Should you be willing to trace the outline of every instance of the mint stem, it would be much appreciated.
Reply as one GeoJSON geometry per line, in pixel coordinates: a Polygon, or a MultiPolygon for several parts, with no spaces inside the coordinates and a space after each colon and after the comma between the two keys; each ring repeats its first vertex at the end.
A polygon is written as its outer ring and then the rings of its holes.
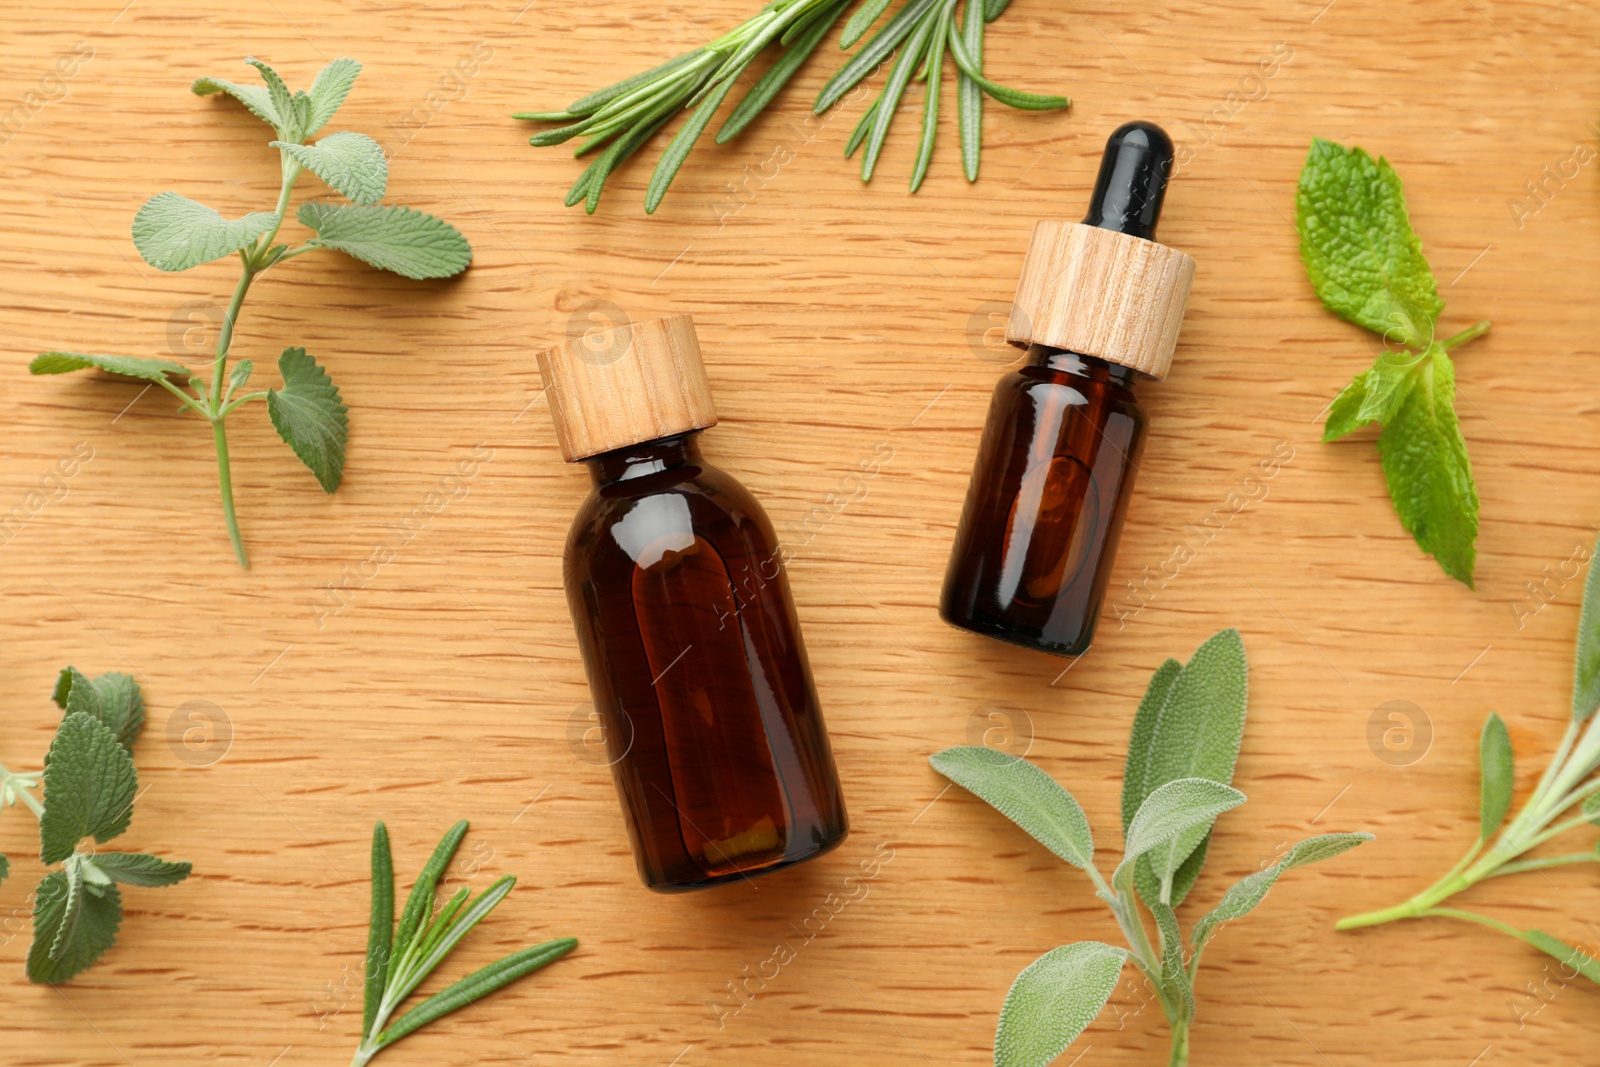
{"type": "Polygon", "coordinates": [[[1470,341],[1487,333],[1493,324],[1488,320],[1481,320],[1473,325],[1447,339],[1442,342],[1443,347],[1448,350],[1462,343],[1470,341]]]}
{"type": "Polygon", "coordinates": [[[239,527],[235,508],[228,448],[223,418],[219,417],[211,419],[217,458],[222,503],[229,535],[241,568],[248,569],[250,565],[239,527]]]}
{"type": "Polygon", "coordinates": [[[16,797],[38,818],[42,818],[43,808],[39,801],[28,790],[37,785],[37,778],[33,775],[21,775],[11,772],[0,764],[0,791],[9,786],[16,797]]]}

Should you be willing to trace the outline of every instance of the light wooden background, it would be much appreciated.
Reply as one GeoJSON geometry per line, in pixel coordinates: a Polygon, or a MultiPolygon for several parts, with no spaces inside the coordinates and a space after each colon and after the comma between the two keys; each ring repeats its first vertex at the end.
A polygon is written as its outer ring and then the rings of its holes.
{"type": "MultiPolygon", "coordinates": [[[[136,672],[151,716],[136,756],[145,790],[124,844],[194,861],[196,876],[177,889],[131,891],[122,940],[101,966],[57,991],[23,982],[33,829],[20,808],[0,820],[14,875],[0,890],[0,1060],[12,1065],[344,1064],[356,1040],[371,823],[387,819],[406,878],[456,817],[474,821],[457,879],[517,873],[520,887],[450,964],[455,975],[532,940],[577,935],[575,956],[384,1054],[390,1064],[984,1064],[1004,990],[1024,964],[1058,943],[1116,935],[1084,879],[927,768],[926,757],[1009,707],[1041,764],[1075,791],[1114,856],[1120,771],[1130,716],[1153,668],[1227,625],[1242,629],[1252,662],[1250,721],[1236,781],[1253,799],[1223,821],[1188,921],[1294,838],[1331,829],[1372,829],[1379,842],[1288,879],[1207,953],[1195,1063],[1494,1065],[1592,1062],[1600,994],[1548,978],[1545,959],[1507,938],[1439,921],[1335,935],[1335,917],[1409,896],[1452,863],[1476,827],[1475,734],[1491,708],[1508,718],[1525,791],[1563,728],[1581,576],[1530,600],[1526,583],[1577,570],[1600,519],[1596,391],[1600,211],[1593,163],[1518,212],[1526,184],[1595,147],[1600,98],[1600,14],[1575,1],[1018,2],[992,30],[991,69],[1006,82],[1073,95],[1071,114],[1025,115],[990,106],[982,181],[961,178],[952,113],[924,191],[906,194],[917,116],[908,110],[870,187],[838,157],[861,103],[808,126],[809,100],[838,61],[831,50],[735,145],[700,149],[655,218],[640,209],[649,164],[628,166],[593,219],[560,204],[579,167],[561,150],[532,151],[510,110],[554,105],[701,42],[755,8],[753,3],[264,3],[74,0],[6,8],[0,24],[0,98],[9,109],[81,43],[94,57],[0,149],[1,512],[26,503],[56,462],[84,443],[94,457],[0,546],[0,761],[35,767],[57,719],[46,697],[59,666],[136,672]],[[588,477],[560,461],[530,352],[614,306],[630,316],[694,313],[724,421],[705,437],[710,456],[745,478],[799,554],[791,575],[854,824],[850,842],[826,859],[759,883],[667,899],[637,884],[610,776],[580,745],[585,686],[560,585],[560,546],[588,477]],[[946,629],[933,608],[989,394],[1004,361],[982,338],[1011,289],[1033,219],[1079,216],[1105,134],[1135,116],[1164,122],[1191,155],[1169,197],[1162,238],[1196,256],[1201,268],[1171,379],[1142,389],[1153,430],[1113,579],[1114,595],[1169,557],[1275,451],[1293,456],[1153,598],[1074,666],[946,629]],[[474,268],[455,284],[412,283],[333,256],[296,260],[255,287],[234,350],[266,369],[284,344],[304,344],[331,369],[351,408],[353,440],[344,488],[327,499],[255,410],[233,421],[239,508],[256,567],[236,568],[221,527],[208,435],[159,394],[86,376],[32,380],[25,363],[46,347],[204,359],[207,316],[232,287],[230,264],[165,276],[139,261],[128,228],[141,201],[168,187],[236,214],[270,207],[277,172],[265,128],[238,107],[188,94],[195,74],[249,80],[252,53],[303,86],[326,59],[350,54],[367,67],[336,125],[377,135],[394,154],[389,197],[453,219],[474,243],[474,268]],[[1303,276],[1291,224],[1294,183],[1312,135],[1361,144],[1399,167],[1454,330],[1488,316],[1494,333],[1458,353],[1461,416],[1483,499],[1477,591],[1447,580],[1397,526],[1370,441],[1320,445],[1318,412],[1376,353],[1371,339],[1319,309],[1303,276]],[[317,604],[420,506],[420,531],[319,626],[317,604]],[[869,857],[893,857],[809,944],[795,929],[869,857]],[[1370,741],[1369,719],[1396,700],[1432,735],[1395,755],[1370,741]],[[735,1016],[728,984],[763,970],[780,941],[797,953],[735,1016]],[[844,480],[875,452],[893,451],[863,496],[844,480]],[[1279,44],[1293,55],[1262,88],[1248,76],[1279,44]]],[[[1471,905],[1600,948],[1593,871],[1575,868],[1479,888],[1471,905]]],[[[1166,1026],[1128,980],[1063,1063],[1165,1063],[1166,1026]]]]}

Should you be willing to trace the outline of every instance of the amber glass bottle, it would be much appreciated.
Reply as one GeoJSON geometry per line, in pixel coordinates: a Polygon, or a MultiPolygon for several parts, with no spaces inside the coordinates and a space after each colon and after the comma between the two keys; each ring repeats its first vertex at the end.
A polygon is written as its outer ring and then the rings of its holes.
{"type": "Polygon", "coordinates": [[[819,855],[842,842],[848,829],[843,801],[773,527],[755,498],[736,480],[703,460],[698,433],[716,421],[691,321],[686,315],[624,327],[599,343],[566,345],[539,355],[566,458],[587,462],[595,486],[572,526],[565,556],[565,583],[595,706],[600,717],[641,877],[650,888],[667,891],[704,887],[773,870],[819,855]]]}
{"type": "Polygon", "coordinates": [[[1042,222],[1036,227],[1008,328],[1008,340],[1026,348],[1026,363],[996,387],[939,604],[942,618],[958,627],[1041,651],[1074,656],[1087,651],[1096,627],[1146,427],[1132,391],[1136,378],[1166,375],[1194,270],[1193,259],[1152,240],[1174,156],[1171,142],[1159,126],[1135,122],[1115,130],[1106,147],[1087,219],[1081,224],[1042,222]]]}

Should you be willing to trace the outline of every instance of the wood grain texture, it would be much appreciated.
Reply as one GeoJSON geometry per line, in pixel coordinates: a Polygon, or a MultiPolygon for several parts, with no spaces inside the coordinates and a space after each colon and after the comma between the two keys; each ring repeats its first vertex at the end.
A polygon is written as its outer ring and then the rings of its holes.
{"type": "MultiPolygon", "coordinates": [[[[0,12],[0,100],[41,102],[2,146],[0,514],[23,509],[0,537],[0,761],[36,766],[55,725],[48,689],[59,666],[136,672],[152,719],[136,753],[144,792],[124,844],[194,861],[196,876],[173,890],[132,890],[120,943],[103,964],[61,990],[24,983],[31,828],[20,810],[0,816],[14,875],[0,889],[0,1060],[15,1066],[344,1064],[356,1041],[371,823],[387,820],[404,879],[455,818],[474,822],[455,879],[519,875],[518,891],[461,948],[457,973],[531,941],[575,935],[575,955],[384,1054],[390,1064],[985,1064],[1006,986],[1041,951],[1115,930],[1083,878],[928,769],[926,756],[1010,716],[1041,765],[1073,788],[1112,855],[1130,716],[1154,667],[1229,624],[1241,628],[1253,667],[1250,718],[1236,780],[1252,800],[1223,819],[1187,922],[1289,842],[1317,831],[1371,829],[1378,842],[1290,877],[1206,953],[1195,1064],[1564,1064],[1592,1062],[1600,992],[1560,982],[1540,955],[1504,937],[1439,921],[1335,935],[1336,916],[1401,900],[1448,867],[1476,830],[1475,735],[1491,708],[1509,722],[1524,796],[1565,721],[1582,566],[1600,518],[1600,307],[1595,115],[1600,108],[1600,12],[1578,1],[1017,2],[990,30],[989,67],[1001,81],[1074,96],[1070,114],[1024,114],[989,106],[982,180],[963,180],[952,108],[923,191],[908,196],[918,87],[870,186],[840,156],[865,97],[813,118],[807,105],[835,64],[829,44],[774,110],[729,146],[702,146],[654,218],[641,214],[648,162],[625,166],[593,218],[559,205],[580,167],[562,150],[532,150],[510,111],[554,105],[704,41],[755,8],[753,0],[614,4],[67,0],[0,12]],[[790,570],[855,829],[840,851],[781,876],[705,894],[657,898],[637,884],[610,775],[585,749],[586,690],[561,587],[560,548],[588,477],[561,460],[532,353],[600,322],[692,312],[722,419],[704,446],[761,497],[796,557],[790,570]],[[1131,117],[1162,122],[1181,149],[1161,236],[1201,265],[1170,378],[1140,389],[1152,425],[1097,647],[1072,666],[945,628],[933,608],[991,389],[1013,354],[998,342],[1031,226],[1081,212],[1106,134],[1131,117]],[[205,361],[232,266],[165,276],[139,261],[128,228],[143,200],[168,187],[237,215],[270,206],[278,175],[265,128],[236,105],[187,92],[195,74],[245,79],[244,55],[261,56],[302,86],[327,59],[350,54],[367,67],[335,125],[377,136],[393,157],[389,198],[454,220],[474,242],[474,267],[458,282],[415,283],[332,256],[306,256],[261,279],[244,310],[234,351],[267,369],[283,345],[306,345],[343,389],[353,428],[344,488],[327,498],[257,412],[234,422],[239,511],[255,568],[236,567],[221,524],[208,435],[162,395],[87,377],[30,379],[27,359],[52,347],[205,361]],[[1490,317],[1492,334],[1458,351],[1458,403],[1484,503],[1476,591],[1447,579],[1398,526],[1369,440],[1320,445],[1320,411],[1377,352],[1375,340],[1318,307],[1297,258],[1292,191],[1311,136],[1360,144],[1396,164],[1445,300],[1445,331],[1490,317]],[[836,913],[826,901],[874,857],[880,873],[836,913]],[[1381,743],[1397,710],[1418,728],[1399,753],[1381,743]],[[64,83],[51,76],[74,51],[92,53],[64,83]]],[[[1593,873],[1573,867],[1476,888],[1470,905],[1599,948],[1593,873]]],[[[1072,1053],[1083,1066],[1166,1062],[1160,1011],[1128,980],[1072,1053]]]]}

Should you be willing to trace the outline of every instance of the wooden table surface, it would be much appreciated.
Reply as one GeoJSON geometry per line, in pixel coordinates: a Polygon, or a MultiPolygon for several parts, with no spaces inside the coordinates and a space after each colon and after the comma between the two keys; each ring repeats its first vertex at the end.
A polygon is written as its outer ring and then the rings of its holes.
{"type": "MultiPolygon", "coordinates": [[[[176,889],[130,890],[121,940],[100,966],[58,990],[24,982],[34,828],[20,807],[0,819],[13,874],[0,891],[0,1060],[10,1065],[345,1064],[359,1027],[370,827],[386,819],[407,881],[452,820],[474,823],[454,876],[478,887],[510,871],[520,887],[450,962],[455,975],[533,940],[577,935],[574,956],[384,1054],[401,1064],[985,1064],[1008,983],[1043,950],[1116,931],[1084,879],[929,768],[926,757],[1007,716],[1034,758],[1075,792],[1113,855],[1126,729],[1153,668],[1227,625],[1241,629],[1252,663],[1250,718],[1236,780],[1252,802],[1223,818],[1187,922],[1292,839],[1326,830],[1373,830],[1377,843],[1291,877],[1208,951],[1193,1042],[1195,1064],[1592,1064],[1600,991],[1556,979],[1550,961],[1509,938],[1441,920],[1335,934],[1336,916],[1399,901],[1445,871],[1476,831],[1476,732],[1492,708],[1510,723],[1524,796],[1564,727],[1581,573],[1600,513],[1598,401],[1600,224],[1594,162],[1600,95],[1600,15],[1589,4],[1487,0],[1016,4],[991,30],[990,69],[1007,82],[1075,97],[1067,115],[989,110],[982,180],[962,179],[952,112],[923,191],[906,193],[918,115],[908,109],[870,186],[839,155],[861,105],[813,121],[808,103],[837,60],[830,45],[775,109],[732,146],[701,148],[655,217],[641,213],[648,164],[625,167],[594,218],[560,204],[579,168],[563,150],[532,150],[510,110],[554,105],[702,42],[754,9],[752,1],[468,4],[70,0],[0,15],[0,100],[29,105],[0,150],[0,269],[4,269],[0,510],[25,509],[0,539],[0,761],[36,767],[58,717],[47,696],[59,666],[137,674],[151,717],[136,754],[144,792],[124,845],[193,861],[196,875],[176,889]],[[790,573],[852,818],[853,836],[832,855],[779,876],[699,894],[657,897],[638,884],[609,772],[585,745],[587,691],[561,586],[562,541],[589,479],[560,460],[531,352],[609,315],[643,316],[693,312],[724,421],[704,438],[710,457],[747,481],[797,554],[790,573]],[[1037,218],[1079,216],[1106,133],[1134,117],[1163,122],[1185,152],[1161,234],[1201,264],[1171,378],[1141,388],[1152,429],[1096,647],[1073,666],[946,628],[934,606],[990,391],[1010,356],[985,341],[1037,218]],[[255,567],[236,567],[222,528],[209,440],[160,393],[92,377],[30,378],[27,360],[48,347],[204,361],[236,269],[225,262],[166,276],[138,259],[129,222],[144,199],[168,187],[237,215],[270,207],[278,178],[266,128],[237,106],[187,92],[196,74],[250,81],[253,53],[302,86],[327,59],[349,54],[366,67],[336,125],[377,136],[392,154],[390,197],[453,220],[474,243],[473,269],[454,283],[415,283],[330,255],[285,264],[251,291],[233,352],[267,366],[284,344],[303,344],[329,367],[352,411],[345,486],[326,498],[256,410],[232,422],[239,509],[255,567]],[[1319,444],[1321,409],[1377,352],[1372,338],[1320,309],[1301,270],[1292,222],[1295,181],[1312,135],[1362,145],[1398,167],[1453,330],[1487,316],[1494,332],[1458,353],[1459,408],[1483,503],[1476,591],[1447,579],[1398,527],[1370,440],[1319,444]],[[1409,748],[1387,749],[1371,725],[1399,707],[1417,723],[1409,748]],[[1194,557],[1137,603],[1129,589],[1182,545],[1194,557]],[[873,456],[889,457],[863,489],[848,477],[873,456]],[[45,479],[73,453],[92,456],[59,483],[45,479]],[[876,856],[876,878],[842,882],[876,856]]],[[[1471,905],[1595,949],[1600,888],[1585,867],[1478,887],[1471,905]]],[[[1130,978],[1062,1063],[1164,1064],[1166,1025],[1130,978]]]]}

